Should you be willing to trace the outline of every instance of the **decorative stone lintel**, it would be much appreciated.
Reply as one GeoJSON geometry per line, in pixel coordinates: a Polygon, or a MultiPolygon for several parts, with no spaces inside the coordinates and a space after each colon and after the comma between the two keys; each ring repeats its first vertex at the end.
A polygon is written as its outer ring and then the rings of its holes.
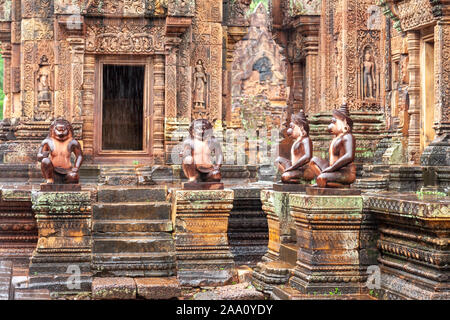
{"type": "Polygon", "coordinates": [[[365,268],[360,262],[361,244],[361,227],[363,220],[363,200],[361,196],[313,196],[301,194],[291,194],[289,198],[290,210],[294,220],[297,234],[297,243],[299,247],[296,266],[289,282],[290,286],[298,290],[302,293],[327,293],[338,288],[343,294],[351,294],[360,293],[366,279],[365,268]]]}
{"type": "Polygon", "coordinates": [[[181,285],[196,287],[201,286],[212,286],[230,284],[236,277],[235,266],[228,242],[228,219],[233,206],[234,190],[223,190],[197,191],[175,190],[171,194],[172,199],[173,221],[175,228],[175,238],[177,262],[177,276],[181,285]]]}

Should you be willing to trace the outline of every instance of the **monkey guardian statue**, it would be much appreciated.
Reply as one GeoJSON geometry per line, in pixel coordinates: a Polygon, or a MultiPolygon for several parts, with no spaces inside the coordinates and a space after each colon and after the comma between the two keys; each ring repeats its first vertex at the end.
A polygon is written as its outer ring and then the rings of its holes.
{"type": "Polygon", "coordinates": [[[190,183],[191,182],[221,182],[221,174],[220,170],[223,160],[223,155],[221,147],[218,141],[213,135],[212,125],[207,119],[200,119],[192,122],[189,129],[189,137],[183,142],[182,153],[181,152],[183,170],[190,183]],[[215,154],[215,164],[213,163],[212,154],[215,154]]]}
{"type": "Polygon", "coordinates": [[[73,138],[74,134],[72,126],[67,120],[58,118],[51,124],[48,137],[42,142],[37,156],[38,160],[41,164],[41,170],[47,184],[54,184],[55,182],[59,184],[79,184],[79,170],[83,160],[81,145],[73,138]],[[76,156],[75,165],[72,167],[71,159],[71,155],[73,152],[76,156]]]}

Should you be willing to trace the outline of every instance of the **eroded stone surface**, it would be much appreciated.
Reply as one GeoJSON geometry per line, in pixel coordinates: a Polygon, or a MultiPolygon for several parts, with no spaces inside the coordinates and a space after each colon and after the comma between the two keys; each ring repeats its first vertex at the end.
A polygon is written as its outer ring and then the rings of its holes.
{"type": "Polygon", "coordinates": [[[135,299],[137,291],[136,286],[134,279],[122,277],[123,278],[94,278],[92,285],[92,295],[93,299],[102,300],[126,300],[135,299]]]}
{"type": "Polygon", "coordinates": [[[242,283],[240,284],[220,287],[212,290],[198,293],[194,295],[194,300],[263,300],[264,296],[262,293],[257,291],[253,286],[248,283],[242,283]]]}
{"type": "Polygon", "coordinates": [[[137,297],[152,300],[156,300],[171,299],[179,297],[181,294],[181,287],[175,276],[170,278],[136,278],[135,281],[137,289],[137,297]]]}

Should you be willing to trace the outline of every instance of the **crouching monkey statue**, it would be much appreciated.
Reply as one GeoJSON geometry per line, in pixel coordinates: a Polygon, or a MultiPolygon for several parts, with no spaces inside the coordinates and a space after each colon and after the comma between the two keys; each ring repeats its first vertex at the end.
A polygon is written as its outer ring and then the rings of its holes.
{"type": "Polygon", "coordinates": [[[183,150],[181,154],[182,158],[182,164],[183,170],[190,183],[213,182],[220,182],[222,177],[220,170],[223,160],[223,153],[219,142],[213,135],[213,128],[210,122],[205,119],[199,119],[192,122],[189,129],[189,136],[183,143],[183,150]],[[213,153],[215,156],[215,161],[213,161],[213,153]]]}
{"type": "Polygon", "coordinates": [[[41,164],[41,170],[47,184],[79,184],[79,170],[83,160],[82,150],[79,142],[74,139],[74,132],[71,124],[65,119],[58,118],[51,124],[48,136],[42,143],[39,149],[38,156],[38,160],[41,164]],[[76,158],[74,166],[72,166],[71,159],[71,154],[74,153],[76,158]]]}

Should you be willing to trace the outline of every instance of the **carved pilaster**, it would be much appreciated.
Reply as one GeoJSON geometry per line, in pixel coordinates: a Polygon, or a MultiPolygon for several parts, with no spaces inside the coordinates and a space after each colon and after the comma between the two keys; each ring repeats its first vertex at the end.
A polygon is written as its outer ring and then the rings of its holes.
{"type": "Polygon", "coordinates": [[[232,118],[232,76],[231,72],[234,58],[235,46],[248,32],[248,27],[227,27],[226,32],[226,70],[224,70],[224,79],[225,83],[223,85],[223,108],[225,112],[225,116],[223,118],[225,119],[227,126],[231,124],[232,118]]]}
{"type": "Polygon", "coordinates": [[[10,118],[11,116],[12,89],[12,80],[13,82],[11,71],[11,57],[12,47],[10,42],[2,41],[2,45],[1,47],[2,51],[1,53],[4,60],[4,68],[3,89],[5,96],[3,108],[3,118],[10,118]]]}
{"type": "Polygon", "coordinates": [[[435,127],[437,138],[425,149],[421,159],[422,165],[435,166],[450,165],[450,82],[450,63],[449,59],[450,55],[450,17],[439,21],[435,27],[435,99],[436,103],[435,112],[435,127]]]}
{"type": "Polygon", "coordinates": [[[153,109],[153,154],[155,163],[164,163],[164,119],[165,97],[165,55],[154,55],[154,86],[153,109]]]}
{"type": "Polygon", "coordinates": [[[80,121],[82,116],[82,106],[83,102],[82,99],[83,77],[83,68],[84,60],[85,44],[83,38],[76,37],[67,38],[68,40],[71,55],[70,76],[71,93],[70,96],[70,104],[71,116],[72,122],[76,121],[80,121]]]}
{"type": "Polygon", "coordinates": [[[318,51],[319,39],[317,34],[313,34],[306,37],[305,46],[305,51],[306,55],[305,60],[305,75],[304,104],[304,108],[310,112],[318,112],[318,98],[317,93],[318,83],[317,70],[318,51]]]}
{"type": "Polygon", "coordinates": [[[84,157],[88,159],[93,157],[93,153],[94,131],[94,113],[95,79],[95,55],[84,55],[83,84],[83,92],[82,96],[83,100],[82,116],[83,120],[83,149],[84,157]]]}
{"type": "Polygon", "coordinates": [[[411,164],[418,164],[420,157],[420,111],[421,107],[420,92],[420,33],[417,31],[407,31],[407,40],[409,56],[409,64],[408,68],[409,74],[409,93],[410,103],[408,112],[410,121],[409,125],[408,152],[408,162],[411,164]]]}

